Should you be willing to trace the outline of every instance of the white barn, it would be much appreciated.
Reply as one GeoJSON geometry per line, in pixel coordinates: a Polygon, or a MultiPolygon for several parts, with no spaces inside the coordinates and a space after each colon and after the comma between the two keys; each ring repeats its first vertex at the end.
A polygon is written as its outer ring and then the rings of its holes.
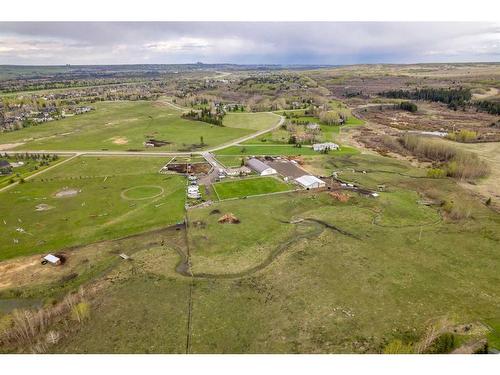
{"type": "Polygon", "coordinates": [[[250,169],[258,173],[262,176],[277,174],[277,171],[261,161],[255,158],[254,158],[247,160],[246,164],[250,169]]]}
{"type": "Polygon", "coordinates": [[[295,181],[301,185],[303,187],[307,189],[318,188],[325,187],[326,183],[318,178],[314,176],[310,175],[305,175],[295,179],[295,181]]]}
{"type": "Polygon", "coordinates": [[[313,144],[313,150],[318,152],[326,150],[337,150],[340,148],[339,145],[332,142],[327,142],[325,143],[313,144]]]}

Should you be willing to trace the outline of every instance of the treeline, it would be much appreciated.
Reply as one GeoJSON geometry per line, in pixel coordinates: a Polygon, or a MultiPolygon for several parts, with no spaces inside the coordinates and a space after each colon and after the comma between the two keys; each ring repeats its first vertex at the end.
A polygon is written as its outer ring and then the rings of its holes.
{"type": "Polygon", "coordinates": [[[495,115],[500,115],[500,102],[486,101],[476,101],[478,102],[474,102],[474,106],[479,110],[495,115]]]}
{"type": "Polygon", "coordinates": [[[27,153],[19,153],[13,154],[11,155],[7,153],[1,154],[0,155],[7,159],[8,158],[19,160],[26,160],[47,161],[55,161],[59,159],[59,156],[56,154],[31,153],[26,152],[27,153]]]}
{"type": "Polygon", "coordinates": [[[470,89],[460,88],[456,89],[434,88],[425,88],[412,91],[404,90],[391,90],[380,93],[380,95],[390,98],[399,99],[424,100],[428,101],[446,103],[448,107],[456,110],[459,106],[464,106],[471,100],[472,96],[470,89]]]}
{"type": "Polygon", "coordinates": [[[431,160],[440,164],[439,168],[433,168],[429,177],[448,176],[460,179],[471,179],[480,178],[486,176],[490,173],[490,169],[487,163],[480,159],[476,154],[459,149],[445,142],[411,134],[407,134],[399,139],[400,144],[414,155],[420,158],[431,160]]]}
{"type": "Polygon", "coordinates": [[[223,126],[223,119],[224,115],[222,112],[214,114],[208,109],[201,109],[200,111],[196,111],[192,110],[182,115],[183,118],[209,123],[218,126],[223,126]]]}

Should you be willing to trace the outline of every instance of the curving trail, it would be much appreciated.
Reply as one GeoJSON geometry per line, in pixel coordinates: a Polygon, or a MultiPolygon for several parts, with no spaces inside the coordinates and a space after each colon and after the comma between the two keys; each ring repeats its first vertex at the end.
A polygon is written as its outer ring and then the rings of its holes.
{"type": "MultiPolygon", "coordinates": [[[[216,273],[192,272],[191,265],[190,255],[185,253],[181,249],[176,248],[177,253],[181,256],[181,260],[176,267],[176,272],[183,276],[195,279],[236,279],[246,277],[262,270],[268,267],[292,245],[304,239],[308,239],[317,237],[326,229],[332,230],[349,237],[361,240],[359,237],[340,228],[317,219],[307,218],[297,223],[285,222],[291,224],[307,225],[311,229],[306,233],[297,235],[285,242],[280,244],[260,263],[250,268],[243,271],[231,273],[216,273]]],[[[187,233],[186,240],[187,242],[187,233]]]]}

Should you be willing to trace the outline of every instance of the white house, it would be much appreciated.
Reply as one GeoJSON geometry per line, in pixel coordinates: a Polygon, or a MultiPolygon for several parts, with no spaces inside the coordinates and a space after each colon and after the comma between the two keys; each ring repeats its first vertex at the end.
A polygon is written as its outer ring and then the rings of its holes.
{"type": "Polygon", "coordinates": [[[262,176],[275,174],[278,172],[277,171],[261,161],[255,158],[251,158],[253,159],[249,159],[246,163],[249,168],[258,173],[262,176]]]}
{"type": "Polygon", "coordinates": [[[325,142],[327,143],[313,144],[313,150],[319,152],[327,150],[337,150],[340,148],[339,145],[336,144],[332,142],[325,142]]]}
{"type": "Polygon", "coordinates": [[[305,175],[295,179],[295,181],[305,188],[308,189],[325,187],[326,183],[318,178],[314,176],[310,175],[305,175]]]}

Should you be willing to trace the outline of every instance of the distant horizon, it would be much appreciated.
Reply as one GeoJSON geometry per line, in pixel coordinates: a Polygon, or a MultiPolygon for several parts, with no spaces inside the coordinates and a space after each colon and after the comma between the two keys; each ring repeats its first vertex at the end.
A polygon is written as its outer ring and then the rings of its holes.
{"type": "Polygon", "coordinates": [[[198,61],[208,64],[260,65],[317,65],[400,64],[500,62],[500,23],[481,22],[0,22],[0,65],[37,66],[92,65],[182,65],[198,61]]]}
{"type": "Polygon", "coordinates": [[[500,60],[498,61],[464,61],[434,62],[423,62],[391,63],[380,62],[364,63],[342,64],[291,64],[269,63],[254,63],[250,64],[238,63],[226,63],[222,62],[218,63],[201,63],[197,62],[175,63],[120,63],[98,64],[15,64],[0,64],[0,67],[71,67],[114,66],[159,66],[163,65],[168,66],[174,66],[178,65],[182,66],[187,65],[213,65],[217,66],[221,65],[242,66],[254,66],[299,67],[342,67],[364,65],[392,65],[396,66],[405,65],[457,65],[480,64],[500,64],[500,60]]]}

